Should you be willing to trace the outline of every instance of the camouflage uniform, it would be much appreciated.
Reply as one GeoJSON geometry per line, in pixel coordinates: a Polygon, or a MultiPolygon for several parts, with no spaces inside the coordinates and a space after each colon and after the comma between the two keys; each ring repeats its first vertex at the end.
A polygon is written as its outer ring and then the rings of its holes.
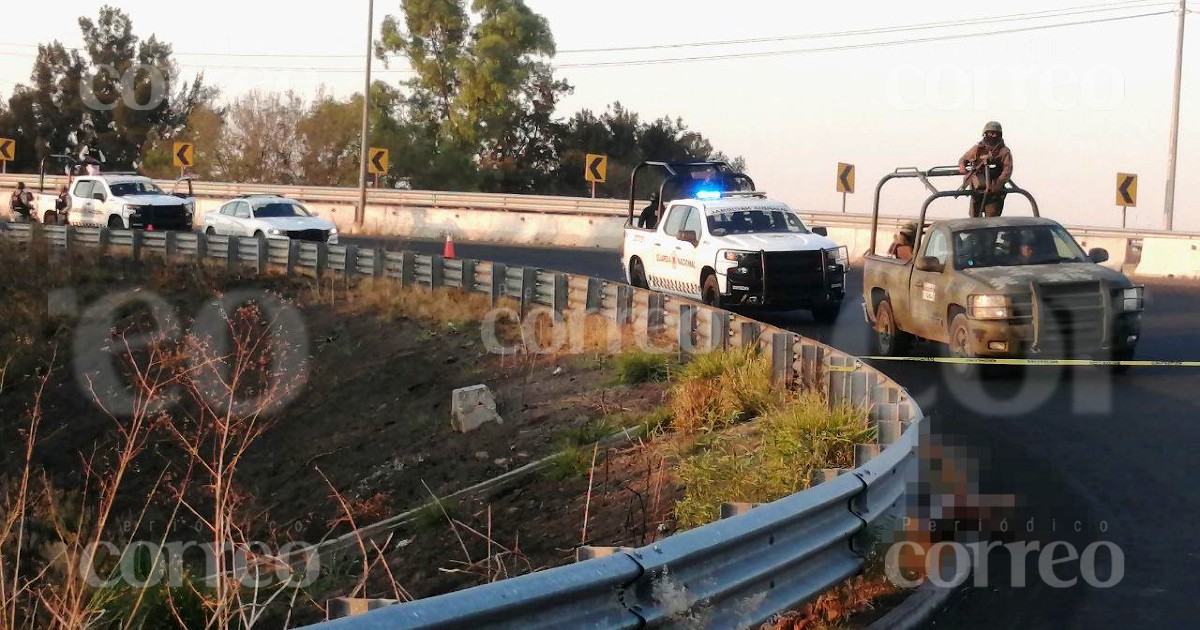
{"type": "Polygon", "coordinates": [[[989,122],[984,129],[985,138],[968,150],[960,159],[958,163],[960,172],[966,174],[965,185],[972,189],[971,217],[993,217],[1002,215],[1005,193],[1002,186],[1010,180],[1013,169],[1013,160],[1011,151],[1004,142],[1001,125],[996,122],[989,122]],[[992,145],[987,144],[986,134],[991,131],[997,132],[996,144],[992,145]]]}

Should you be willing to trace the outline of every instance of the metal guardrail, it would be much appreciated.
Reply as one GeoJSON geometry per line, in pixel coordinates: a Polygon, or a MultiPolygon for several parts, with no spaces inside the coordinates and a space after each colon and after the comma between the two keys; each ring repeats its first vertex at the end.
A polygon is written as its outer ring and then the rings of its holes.
{"type": "MultiPolygon", "coordinates": [[[[593,216],[607,218],[628,216],[628,202],[623,200],[582,198],[555,196],[377,189],[367,189],[369,205],[460,210],[484,210],[538,214],[559,214],[593,216]]],[[[357,206],[359,195],[357,188],[308,186],[293,186],[197,181],[192,182],[196,197],[227,199],[243,194],[257,192],[277,194],[312,203],[338,203],[357,206]]],[[[1167,237],[1200,238],[1200,232],[1190,232],[1155,230],[1137,230],[1065,225],[1075,236],[1110,237],[1118,238],[1167,237]]],[[[810,223],[835,227],[861,227],[871,225],[871,216],[828,212],[798,211],[810,223]]],[[[28,187],[37,175],[0,174],[0,188],[15,187],[18,181],[25,181],[28,187]]],[[[881,215],[881,226],[895,228],[913,219],[904,215],[881,215]]],[[[64,175],[46,175],[46,190],[51,192],[68,181],[64,175]]],[[[170,190],[175,180],[155,180],[163,189],[170,190]]]]}
{"type": "MultiPolygon", "coordinates": [[[[158,233],[9,223],[2,235],[18,242],[44,241],[61,248],[95,247],[149,261],[153,257],[224,262],[231,269],[252,268],[263,274],[274,267],[286,272],[391,278],[409,286],[465,286],[468,291],[489,293],[494,303],[504,297],[516,298],[523,315],[538,307],[559,315],[573,308],[602,314],[642,335],[670,335],[682,353],[700,353],[722,348],[755,347],[769,354],[774,381],[824,391],[831,404],[848,403],[866,408],[878,435],[877,443],[856,446],[854,468],[817,480],[806,490],[716,522],[676,534],[651,545],[412,602],[394,604],[365,614],[312,625],[321,630],[363,630],[407,628],[727,628],[755,627],[774,616],[801,606],[862,569],[873,544],[897,531],[905,503],[917,479],[918,448],[929,423],[904,388],[852,356],[800,335],[708,306],[599,279],[493,263],[322,244],[173,232],[158,233]]],[[[362,529],[372,535],[385,534],[396,525],[388,520],[362,529]]]]}

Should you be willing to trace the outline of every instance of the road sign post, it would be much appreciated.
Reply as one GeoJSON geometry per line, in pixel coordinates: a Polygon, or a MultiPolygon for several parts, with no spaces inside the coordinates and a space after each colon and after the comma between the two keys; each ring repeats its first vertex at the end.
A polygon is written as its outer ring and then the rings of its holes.
{"type": "Polygon", "coordinates": [[[855,167],[853,164],[839,163],[836,177],[837,187],[837,191],[842,193],[842,212],[846,213],[846,204],[847,194],[853,194],[855,186],[855,167]]]}
{"type": "Polygon", "coordinates": [[[0,138],[0,172],[5,173],[7,172],[7,162],[11,160],[15,159],[15,141],[7,138],[0,138]]]}
{"type": "Polygon", "coordinates": [[[1137,174],[1118,173],[1116,183],[1116,205],[1122,208],[1122,229],[1126,228],[1127,211],[1129,207],[1136,207],[1137,203],[1137,174]]]}
{"type": "Polygon", "coordinates": [[[597,154],[586,154],[585,165],[584,172],[585,180],[591,183],[592,198],[595,198],[596,182],[602,183],[606,181],[607,169],[607,155],[597,154]]]}

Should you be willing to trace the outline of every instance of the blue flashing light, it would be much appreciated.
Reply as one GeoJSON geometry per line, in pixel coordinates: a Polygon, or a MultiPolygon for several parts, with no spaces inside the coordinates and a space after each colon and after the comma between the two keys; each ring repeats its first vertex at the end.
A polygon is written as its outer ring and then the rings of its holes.
{"type": "Polygon", "coordinates": [[[712,189],[701,189],[696,191],[695,195],[696,199],[710,200],[713,199],[720,199],[722,194],[721,191],[712,189]]]}

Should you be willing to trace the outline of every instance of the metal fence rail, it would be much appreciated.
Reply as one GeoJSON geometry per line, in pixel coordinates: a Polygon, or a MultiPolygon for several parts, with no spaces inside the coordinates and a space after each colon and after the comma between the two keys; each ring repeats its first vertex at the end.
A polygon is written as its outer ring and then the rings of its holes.
{"type": "MultiPolygon", "coordinates": [[[[872,543],[895,531],[906,500],[916,488],[917,451],[927,424],[921,410],[902,387],[850,355],[785,330],[704,305],[599,279],[494,263],[343,246],[206,235],[10,224],[2,235],[23,243],[45,242],[59,248],[92,247],[140,260],[171,259],[223,263],[231,270],[255,269],[262,274],[275,267],[287,273],[391,278],[406,286],[455,287],[519,301],[522,315],[541,307],[561,316],[568,312],[597,313],[648,347],[661,338],[675,340],[669,349],[696,354],[722,348],[758,347],[769,356],[774,381],[823,391],[831,405],[848,404],[863,407],[878,433],[877,443],[856,446],[854,468],[818,478],[809,489],[644,547],[421,600],[389,606],[362,615],[320,623],[313,628],[357,630],[408,628],[747,628],[806,603],[863,568],[872,543]]],[[[395,519],[362,528],[370,535],[385,535],[403,521],[395,519]]]]}

